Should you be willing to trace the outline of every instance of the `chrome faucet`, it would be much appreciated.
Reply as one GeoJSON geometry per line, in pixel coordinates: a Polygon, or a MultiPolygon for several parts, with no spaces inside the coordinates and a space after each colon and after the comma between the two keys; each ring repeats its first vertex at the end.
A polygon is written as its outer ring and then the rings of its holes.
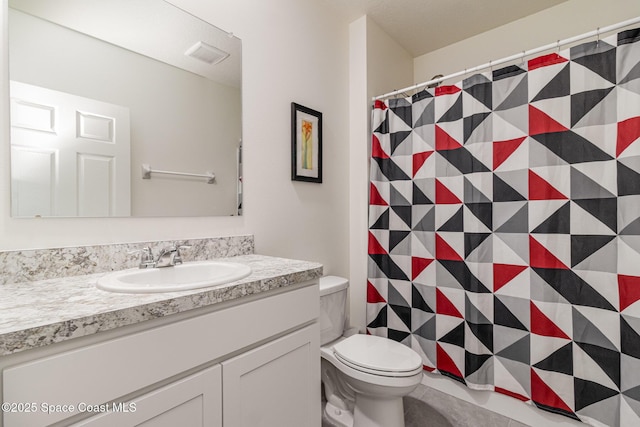
{"type": "Polygon", "coordinates": [[[179,246],[172,245],[161,250],[158,257],[155,261],[154,259],[152,251],[149,247],[144,247],[141,249],[129,252],[130,253],[140,253],[140,260],[139,267],[140,269],[153,268],[160,268],[173,266],[184,263],[183,262],[180,252],[181,249],[187,249],[192,246],[183,245],[179,246]]]}
{"type": "Polygon", "coordinates": [[[155,263],[152,252],[150,248],[146,246],[141,249],[128,252],[131,254],[140,252],[140,257],[139,268],[142,269],[151,268],[155,267],[155,263]]]}
{"type": "Polygon", "coordinates": [[[173,266],[177,264],[181,264],[182,262],[179,252],[179,249],[175,246],[169,246],[161,250],[155,263],[155,267],[158,268],[173,266]]]}

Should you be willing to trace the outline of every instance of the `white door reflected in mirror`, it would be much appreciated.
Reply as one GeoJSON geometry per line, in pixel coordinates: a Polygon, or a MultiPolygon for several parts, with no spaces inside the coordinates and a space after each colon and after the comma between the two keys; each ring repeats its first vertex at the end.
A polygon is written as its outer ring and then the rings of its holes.
{"type": "Polygon", "coordinates": [[[11,99],[11,165],[12,217],[75,216],[96,217],[130,216],[130,136],[128,108],[14,81],[10,83],[11,99]]]}

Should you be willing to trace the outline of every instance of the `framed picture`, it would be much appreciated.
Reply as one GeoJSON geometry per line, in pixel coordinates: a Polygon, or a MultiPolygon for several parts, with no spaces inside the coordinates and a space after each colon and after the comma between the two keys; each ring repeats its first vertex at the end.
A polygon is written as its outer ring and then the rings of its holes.
{"type": "Polygon", "coordinates": [[[292,163],[292,180],[320,183],[322,182],[322,113],[300,105],[295,103],[291,103],[292,163]]]}

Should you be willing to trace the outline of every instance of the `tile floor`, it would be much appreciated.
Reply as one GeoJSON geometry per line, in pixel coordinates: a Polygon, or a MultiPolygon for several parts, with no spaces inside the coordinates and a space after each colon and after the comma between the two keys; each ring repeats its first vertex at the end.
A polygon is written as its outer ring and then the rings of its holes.
{"type": "MultiPolygon", "coordinates": [[[[405,420],[406,427],[526,427],[526,425],[506,417],[456,398],[429,387],[420,384],[416,390],[404,398],[405,420]]],[[[322,427],[335,427],[329,421],[323,418],[322,427]]]]}

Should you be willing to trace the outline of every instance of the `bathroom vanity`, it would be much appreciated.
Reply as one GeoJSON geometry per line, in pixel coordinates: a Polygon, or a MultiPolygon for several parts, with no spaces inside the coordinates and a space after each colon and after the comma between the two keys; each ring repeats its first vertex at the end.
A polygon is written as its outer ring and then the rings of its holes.
{"type": "Polygon", "coordinates": [[[0,355],[3,411],[0,425],[5,427],[59,425],[90,426],[136,425],[155,426],[320,426],[320,369],[318,315],[319,306],[318,283],[323,268],[319,264],[250,254],[233,257],[233,261],[248,264],[253,271],[248,277],[226,285],[190,291],[156,294],[117,294],[96,289],[95,283],[103,273],[0,286],[0,355]]]}

